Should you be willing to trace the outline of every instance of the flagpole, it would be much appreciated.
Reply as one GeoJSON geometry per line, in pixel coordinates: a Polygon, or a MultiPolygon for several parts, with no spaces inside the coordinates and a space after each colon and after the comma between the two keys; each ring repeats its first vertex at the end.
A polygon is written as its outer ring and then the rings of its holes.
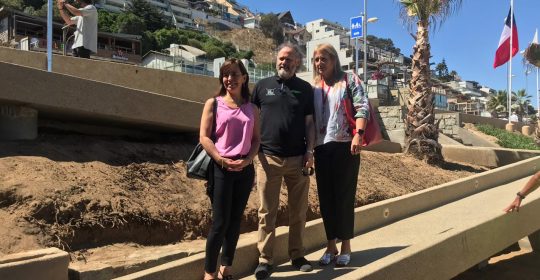
{"type": "Polygon", "coordinates": [[[53,30],[52,25],[53,25],[52,21],[53,17],[53,2],[52,0],[48,0],[47,3],[47,71],[50,72],[52,71],[52,44],[53,36],[52,34],[53,30]]]}
{"type": "MultiPolygon", "coordinates": [[[[540,97],[539,78],[539,68],[540,67],[536,66],[536,84],[537,102],[537,112],[539,119],[540,117],[540,97]]],[[[537,27],[535,34],[535,36],[532,42],[538,44],[538,29],[537,27]]]]}
{"type": "Polygon", "coordinates": [[[513,38],[513,7],[513,0],[511,0],[510,15],[510,50],[508,70],[508,90],[507,94],[508,98],[508,122],[510,125],[511,121],[511,105],[512,83],[512,60],[513,38]]]}

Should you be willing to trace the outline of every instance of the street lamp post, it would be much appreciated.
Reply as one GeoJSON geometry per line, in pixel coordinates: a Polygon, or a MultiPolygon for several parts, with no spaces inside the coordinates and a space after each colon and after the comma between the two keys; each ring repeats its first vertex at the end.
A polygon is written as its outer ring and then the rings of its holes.
{"type": "Polygon", "coordinates": [[[364,4],[363,21],[362,20],[363,26],[364,44],[363,49],[364,53],[363,66],[363,75],[364,89],[367,94],[367,0],[364,0],[364,4]]]}
{"type": "Polygon", "coordinates": [[[364,7],[362,25],[363,39],[364,43],[363,48],[364,55],[363,60],[363,75],[364,89],[367,94],[367,22],[372,23],[377,21],[378,19],[377,17],[369,18],[367,16],[367,0],[364,0],[364,7]]]}

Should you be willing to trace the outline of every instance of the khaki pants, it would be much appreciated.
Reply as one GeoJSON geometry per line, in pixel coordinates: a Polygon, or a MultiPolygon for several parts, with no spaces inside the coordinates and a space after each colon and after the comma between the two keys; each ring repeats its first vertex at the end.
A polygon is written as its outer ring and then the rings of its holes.
{"type": "Polygon", "coordinates": [[[308,203],[309,177],[303,176],[301,171],[303,164],[303,156],[283,157],[272,156],[259,153],[258,157],[261,165],[257,168],[257,189],[260,200],[260,207],[258,213],[259,220],[258,237],[258,242],[257,246],[260,253],[259,262],[264,263],[273,264],[273,252],[274,246],[276,221],[279,204],[279,199],[282,182],[284,180],[287,188],[288,196],[289,228],[289,237],[288,252],[291,260],[304,256],[303,237],[306,220],[306,214],[308,203]]]}

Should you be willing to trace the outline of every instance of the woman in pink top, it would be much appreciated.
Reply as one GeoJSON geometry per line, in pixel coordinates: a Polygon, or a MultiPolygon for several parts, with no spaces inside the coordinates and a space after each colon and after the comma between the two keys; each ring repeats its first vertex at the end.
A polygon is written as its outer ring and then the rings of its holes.
{"type": "Polygon", "coordinates": [[[247,203],[254,181],[255,172],[252,162],[258,151],[260,142],[259,121],[259,115],[258,108],[249,102],[248,73],[240,60],[234,59],[228,59],[220,69],[219,81],[221,86],[215,97],[207,100],[202,113],[200,129],[200,142],[206,151],[212,158],[214,162],[213,175],[213,190],[211,194],[213,223],[207,238],[204,279],[215,279],[217,260],[220,250],[222,250],[221,263],[217,279],[233,279],[231,268],[239,235],[241,218],[247,203]],[[217,101],[215,139],[212,140],[214,105],[217,101]]]}

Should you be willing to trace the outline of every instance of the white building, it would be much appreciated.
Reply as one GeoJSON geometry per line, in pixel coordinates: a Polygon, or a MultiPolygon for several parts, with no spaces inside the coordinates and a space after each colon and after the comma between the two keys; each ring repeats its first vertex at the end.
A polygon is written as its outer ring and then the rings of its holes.
{"type": "Polygon", "coordinates": [[[169,54],[152,51],[149,52],[143,56],[141,66],[156,69],[174,71],[204,75],[213,76],[213,61],[209,61],[203,57],[207,54],[199,49],[186,45],[171,44],[169,49],[168,47],[169,54]]]}
{"type": "Polygon", "coordinates": [[[330,44],[337,50],[340,62],[344,70],[349,70],[352,62],[353,64],[353,55],[351,47],[351,42],[350,38],[347,34],[348,31],[342,26],[336,23],[333,23],[324,19],[320,19],[306,23],[305,28],[311,35],[311,40],[306,43],[306,61],[305,65],[308,72],[313,70],[311,63],[313,55],[313,52],[318,45],[324,43],[330,44]]]}
{"type": "Polygon", "coordinates": [[[242,25],[246,28],[255,29],[259,29],[260,27],[260,20],[261,20],[260,16],[257,15],[257,16],[248,17],[244,19],[244,25],[242,25]]]}

